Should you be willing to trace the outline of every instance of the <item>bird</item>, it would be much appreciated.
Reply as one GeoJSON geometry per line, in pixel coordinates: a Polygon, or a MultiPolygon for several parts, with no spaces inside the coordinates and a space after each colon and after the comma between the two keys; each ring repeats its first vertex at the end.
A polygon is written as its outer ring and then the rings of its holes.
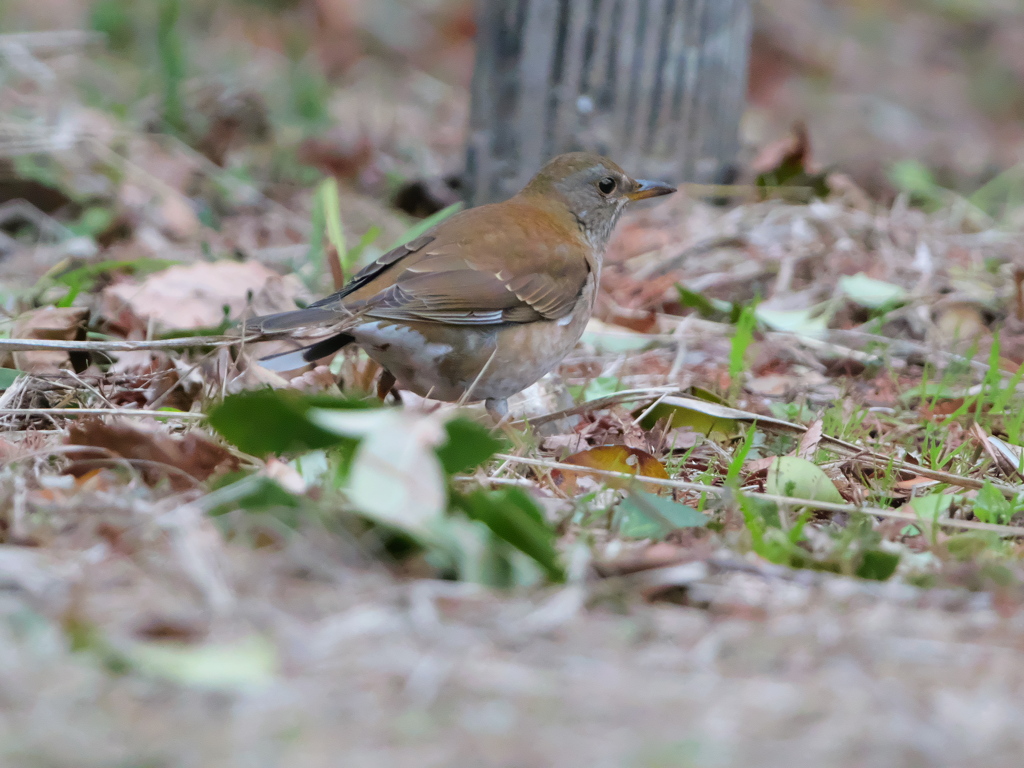
{"type": "Polygon", "coordinates": [[[243,326],[265,338],[297,333],[326,336],[299,349],[262,358],[258,363],[275,371],[295,370],[354,343],[383,368],[377,391],[382,398],[396,387],[427,398],[457,403],[484,401],[487,412],[499,423],[508,416],[508,399],[554,369],[577,344],[592,313],[606,248],[617,221],[630,202],[671,194],[677,190],[667,183],[634,179],[611,160],[591,152],[573,152],[554,157],[544,165],[519,193],[504,201],[470,208],[451,216],[404,245],[394,248],[355,274],[341,290],[302,309],[248,319],[243,326]]]}

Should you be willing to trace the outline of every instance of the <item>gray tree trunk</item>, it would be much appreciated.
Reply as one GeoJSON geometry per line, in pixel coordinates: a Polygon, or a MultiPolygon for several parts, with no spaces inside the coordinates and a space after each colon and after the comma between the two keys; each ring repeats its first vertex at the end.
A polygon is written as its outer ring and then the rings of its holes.
{"type": "Polygon", "coordinates": [[[607,155],[635,176],[674,181],[726,181],[738,147],[738,125],[744,106],[751,19],[750,0],[479,0],[477,58],[473,80],[466,182],[471,205],[505,199],[520,189],[548,158],[563,152],[584,149],[607,155]]]}

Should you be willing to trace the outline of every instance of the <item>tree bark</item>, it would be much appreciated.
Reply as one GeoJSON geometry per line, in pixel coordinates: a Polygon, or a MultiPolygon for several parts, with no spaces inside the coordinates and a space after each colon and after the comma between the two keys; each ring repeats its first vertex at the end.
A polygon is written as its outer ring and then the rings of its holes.
{"type": "Polygon", "coordinates": [[[479,0],[477,58],[473,79],[466,180],[468,199],[473,205],[505,199],[520,189],[548,158],[563,152],[586,149],[609,156],[633,175],[673,181],[729,181],[738,145],[738,127],[745,100],[751,17],[750,0],[479,0]]]}

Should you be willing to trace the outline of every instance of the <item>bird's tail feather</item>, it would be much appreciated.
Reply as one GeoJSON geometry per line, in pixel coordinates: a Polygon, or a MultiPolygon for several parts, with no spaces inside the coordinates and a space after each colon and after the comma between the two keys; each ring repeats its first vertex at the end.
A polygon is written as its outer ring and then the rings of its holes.
{"type": "Polygon", "coordinates": [[[338,351],[348,344],[354,341],[354,337],[346,333],[340,333],[299,349],[264,357],[258,360],[260,365],[271,370],[280,372],[294,370],[338,351]]]}
{"type": "Polygon", "coordinates": [[[294,330],[310,326],[334,324],[345,317],[335,309],[317,308],[309,308],[251,318],[244,321],[245,329],[266,333],[270,333],[294,330]]]}

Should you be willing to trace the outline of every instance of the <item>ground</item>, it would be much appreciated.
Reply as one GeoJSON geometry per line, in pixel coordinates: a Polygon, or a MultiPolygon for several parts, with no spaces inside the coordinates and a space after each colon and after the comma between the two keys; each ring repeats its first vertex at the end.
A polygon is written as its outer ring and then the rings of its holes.
{"type": "Polygon", "coordinates": [[[1024,257],[1020,245],[1018,10],[928,3],[778,4],[758,8],[742,176],[731,189],[691,187],[626,215],[611,246],[594,317],[578,350],[512,407],[518,423],[493,431],[480,406],[444,407],[404,393],[401,409],[372,396],[377,368],[355,349],[283,378],[253,363],[287,341],[240,342],[234,321],[247,314],[287,310],[333,290],[353,269],[420,232],[455,199],[444,179],[462,159],[473,22],[467,3],[390,3],[380,18],[357,2],[282,3],[279,7],[163,3],[152,13],[104,0],[94,3],[16,3],[0,17],[13,30],[43,30],[35,38],[0,36],[0,97],[13,106],[0,120],[0,746],[6,766],[815,766],[1019,764],[1024,606],[1021,382],[1024,360],[1024,257]],[[56,26],[104,32],[105,38],[52,32],[56,26]]]}

